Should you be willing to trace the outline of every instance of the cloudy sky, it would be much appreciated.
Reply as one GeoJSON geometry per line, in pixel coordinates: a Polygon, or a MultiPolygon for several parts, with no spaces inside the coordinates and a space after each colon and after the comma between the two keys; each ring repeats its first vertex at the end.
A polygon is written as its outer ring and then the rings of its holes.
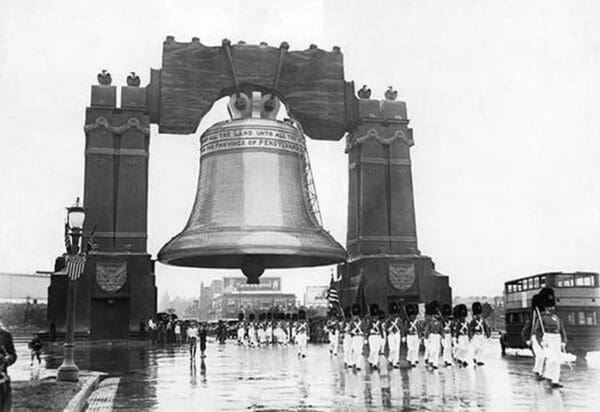
{"type": "MultiPolygon", "coordinates": [[[[84,111],[89,102],[89,88],[101,68],[111,71],[114,85],[123,85],[130,70],[136,71],[147,84],[150,68],[160,68],[162,42],[168,34],[183,42],[197,35],[205,45],[219,45],[223,38],[276,45],[286,39],[293,49],[306,49],[312,42],[329,51],[334,44],[343,48],[346,79],[370,86],[377,98],[392,84],[407,103],[416,143],[412,152],[419,249],[434,259],[437,270],[450,276],[455,295],[500,294],[504,280],[548,270],[600,270],[600,117],[594,111],[600,107],[600,4],[594,1],[371,1],[296,1],[292,2],[146,1],[26,1],[0,1],[0,119],[4,130],[0,152],[0,272],[28,272],[52,268],[54,257],[61,253],[64,208],[83,192],[84,111]]],[[[185,224],[195,196],[198,168],[198,136],[208,125],[227,116],[223,104],[214,108],[194,136],[159,135],[153,125],[150,154],[149,213],[149,251],[152,255],[185,224]]],[[[341,242],[345,244],[347,165],[342,142],[308,142],[325,227],[341,242]]],[[[196,296],[200,282],[232,272],[183,269],[156,264],[158,290],[181,296],[196,296]]],[[[267,271],[265,275],[282,275],[284,289],[302,295],[305,286],[328,283],[330,268],[267,271]]]]}

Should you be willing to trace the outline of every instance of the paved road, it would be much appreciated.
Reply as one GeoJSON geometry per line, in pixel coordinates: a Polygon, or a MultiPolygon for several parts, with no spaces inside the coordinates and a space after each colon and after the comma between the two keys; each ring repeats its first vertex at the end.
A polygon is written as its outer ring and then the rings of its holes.
{"type": "MultiPolygon", "coordinates": [[[[525,357],[500,358],[498,342],[491,342],[486,349],[486,366],[464,368],[452,367],[431,371],[422,366],[412,369],[388,369],[382,361],[381,371],[353,371],[344,368],[340,358],[330,356],[326,345],[310,345],[307,359],[298,359],[294,347],[279,347],[251,349],[230,343],[223,345],[209,342],[206,360],[191,362],[184,346],[151,347],[145,344],[80,346],[77,351],[77,363],[82,368],[106,371],[115,377],[99,396],[107,406],[106,393],[111,393],[113,409],[174,411],[195,410],[386,410],[518,410],[596,410],[600,402],[600,368],[597,362],[591,362],[586,366],[563,367],[564,389],[551,391],[546,384],[535,381],[530,374],[532,359],[525,357]]],[[[58,367],[60,350],[51,348],[46,362],[49,367],[58,367]]],[[[14,370],[16,375],[28,373],[28,360],[23,360],[14,370]]],[[[19,345],[19,351],[25,355],[25,348],[19,345]]]]}

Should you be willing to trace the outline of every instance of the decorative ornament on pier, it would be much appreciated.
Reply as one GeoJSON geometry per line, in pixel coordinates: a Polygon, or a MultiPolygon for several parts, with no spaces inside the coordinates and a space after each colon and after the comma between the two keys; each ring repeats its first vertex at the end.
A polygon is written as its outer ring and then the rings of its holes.
{"type": "Polygon", "coordinates": [[[392,86],[389,86],[387,90],[384,95],[386,100],[388,100],[392,101],[396,100],[398,92],[395,90],[394,90],[392,86]]]}
{"type": "Polygon", "coordinates": [[[414,283],[416,275],[415,272],[415,268],[413,263],[389,263],[389,278],[390,282],[394,288],[401,292],[404,292],[410,288],[414,283]]]}
{"type": "Polygon", "coordinates": [[[345,150],[346,154],[355,147],[361,145],[366,141],[370,139],[374,139],[383,145],[390,145],[396,141],[399,140],[403,141],[406,145],[410,147],[414,145],[414,140],[406,135],[403,130],[396,130],[392,135],[388,137],[380,135],[376,129],[373,128],[368,130],[366,134],[362,136],[358,136],[354,133],[349,136],[345,150]]]}
{"type": "Polygon", "coordinates": [[[96,265],[96,282],[101,289],[108,293],[114,293],[120,290],[125,285],[127,278],[127,262],[103,262],[96,265]]]}
{"type": "Polygon", "coordinates": [[[150,128],[142,126],[139,120],[135,117],[129,118],[125,124],[118,126],[111,126],[106,118],[100,115],[93,123],[84,125],[84,131],[87,133],[91,132],[99,128],[104,128],[115,134],[122,134],[129,129],[133,128],[138,130],[142,132],[145,136],[149,136],[150,132],[150,128]]]}
{"type": "Polygon", "coordinates": [[[112,82],[112,78],[110,74],[106,69],[102,69],[102,72],[97,75],[97,79],[99,84],[103,86],[110,86],[112,82]]]}
{"type": "Polygon", "coordinates": [[[138,75],[134,72],[132,71],[127,77],[126,82],[127,80],[127,85],[131,87],[139,87],[140,85],[140,79],[138,75]]]}
{"type": "Polygon", "coordinates": [[[366,86],[368,85],[363,85],[361,89],[357,92],[359,98],[364,99],[369,99],[371,95],[371,89],[366,86]]]}

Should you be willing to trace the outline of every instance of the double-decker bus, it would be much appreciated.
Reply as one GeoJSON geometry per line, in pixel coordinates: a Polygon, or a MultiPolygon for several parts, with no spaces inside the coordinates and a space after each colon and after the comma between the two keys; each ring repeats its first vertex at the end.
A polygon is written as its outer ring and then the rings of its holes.
{"type": "Polygon", "coordinates": [[[556,300],[556,313],[563,322],[568,336],[567,351],[576,354],[578,358],[584,357],[587,352],[600,350],[600,286],[598,273],[584,272],[565,273],[561,272],[550,272],[513,280],[505,283],[504,291],[506,331],[501,340],[502,348],[525,348],[526,344],[521,337],[521,332],[525,324],[531,317],[532,312],[531,303],[532,297],[544,287],[553,287],[556,300]]]}

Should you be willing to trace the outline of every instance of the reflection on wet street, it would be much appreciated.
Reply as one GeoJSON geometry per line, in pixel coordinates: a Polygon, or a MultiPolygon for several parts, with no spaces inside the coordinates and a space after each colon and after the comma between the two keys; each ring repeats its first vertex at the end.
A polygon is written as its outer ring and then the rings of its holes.
{"type": "MultiPolygon", "coordinates": [[[[104,371],[121,378],[114,403],[114,409],[161,410],[371,410],[540,410],[595,410],[600,401],[600,378],[597,364],[574,365],[572,370],[563,365],[561,381],[566,385],[562,390],[550,390],[546,384],[535,381],[531,375],[532,357],[500,357],[498,341],[491,341],[486,349],[487,362],[485,366],[461,368],[455,366],[432,371],[422,366],[412,369],[388,369],[382,357],[379,371],[345,369],[340,356],[330,356],[326,345],[309,345],[307,359],[298,360],[294,347],[247,348],[231,343],[225,345],[209,342],[206,359],[191,362],[185,346],[152,346],[140,343],[110,345],[101,344],[91,348],[89,342],[77,347],[77,362],[80,368],[104,371]]],[[[14,372],[18,375],[29,367],[25,347],[20,347],[21,361],[14,372]]],[[[48,356],[47,367],[57,367],[60,363],[60,347],[56,347],[56,357],[48,356]]]]}

